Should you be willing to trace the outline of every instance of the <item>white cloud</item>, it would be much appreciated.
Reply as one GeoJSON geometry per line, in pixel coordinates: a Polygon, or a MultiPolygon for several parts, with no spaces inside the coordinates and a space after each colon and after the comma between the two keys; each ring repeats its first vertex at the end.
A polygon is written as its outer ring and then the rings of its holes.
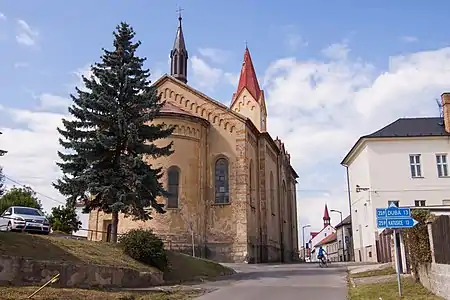
{"type": "MultiPolygon", "coordinates": [[[[349,48],[335,46],[332,51],[328,51],[330,61],[299,61],[294,58],[281,59],[272,63],[265,74],[265,83],[269,117],[268,124],[272,136],[280,136],[291,154],[292,163],[300,175],[298,190],[300,224],[311,223],[314,229],[320,229],[322,223],[323,207],[326,202],[329,208],[338,208],[348,214],[345,174],[345,169],[338,164],[359,136],[375,131],[400,117],[437,115],[435,99],[443,92],[447,90],[450,79],[450,48],[446,48],[390,58],[388,70],[377,70],[371,63],[350,59],[347,55],[349,48]]],[[[338,221],[339,217],[335,215],[334,220],[338,221]]]]}
{"type": "Polygon", "coordinates": [[[19,19],[18,21],[17,19],[18,32],[16,36],[16,41],[20,44],[27,46],[32,46],[36,44],[37,39],[39,36],[39,32],[29,26],[27,22],[23,20],[19,19]]]}
{"type": "Polygon", "coordinates": [[[215,63],[222,64],[226,62],[229,58],[230,57],[230,53],[228,51],[215,48],[199,48],[199,51],[200,55],[211,60],[211,61],[215,63]]]}
{"type": "Polygon", "coordinates": [[[409,43],[417,42],[418,40],[418,38],[414,36],[402,36],[401,39],[401,41],[409,43]]]}
{"type": "Polygon", "coordinates": [[[192,74],[192,80],[196,86],[201,89],[208,91],[213,91],[216,86],[220,83],[220,80],[223,75],[223,71],[219,68],[215,68],[209,65],[202,59],[194,55],[191,60],[192,74]]]}
{"type": "Polygon", "coordinates": [[[62,108],[66,110],[71,103],[71,99],[59,96],[46,93],[43,94],[39,96],[40,104],[40,109],[42,110],[54,108],[62,108]]]}
{"type": "Polygon", "coordinates": [[[322,50],[322,53],[327,57],[331,59],[346,59],[350,50],[347,44],[345,43],[336,43],[329,46],[322,50]]]}
{"type": "Polygon", "coordinates": [[[6,15],[0,12],[0,20],[6,21],[5,20],[8,18],[5,16],[6,15]]]}
{"type": "MultiPolygon", "coordinates": [[[[313,230],[321,228],[324,204],[328,204],[329,209],[343,210],[344,218],[348,214],[345,169],[338,164],[359,136],[376,130],[400,117],[411,116],[437,115],[435,99],[443,92],[447,90],[450,79],[450,47],[435,50],[391,57],[387,70],[378,70],[369,62],[341,55],[331,55],[329,59],[300,61],[294,58],[285,58],[272,62],[265,73],[264,82],[269,115],[268,124],[271,135],[280,137],[291,154],[291,161],[300,176],[297,189],[299,224],[311,224],[313,230]]],[[[1,147],[10,152],[0,160],[8,176],[34,187],[38,191],[54,198],[63,199],[52,187],[50,183],[59,177],[59,171],[54,162],[58,159],[55,152],[59,148],[56,129],[64,114],[15,110],[4,107],[1,113],[8,113],[15,122],[12,126],[0,128],[4,134],[0,137],[1,147]]],[[[192,81],[202,90],[207,92],[228,77],[236,81],[236,76],[210,66],[200,58],[193,56],[192,61],[192,81]]],[[[64,98],[50,95],[51,93],[40,95],[41,109],[63,106],[64,98]]],[[[75,71],[78,78],[81,74],[89,75],[89,67],[75,71]]],[[[42,198],[44,204],[48,207],[58,203],[42,198]]],[[[332,214],[332,224],[339,222],[338,214],[332,214]]],[[[77,81],[77,85],[82,88],[81,82],[77,81]]]]}
{"type": "Polygon", "coordinates": [[[287,25],[280,28],[282,29],[282,33],[284,36],[284,43],[288,50],[291,51],[296,51],[300,48],[308,46],[308,42],[299,34],[296,26],[294,25],[287,25]]]}

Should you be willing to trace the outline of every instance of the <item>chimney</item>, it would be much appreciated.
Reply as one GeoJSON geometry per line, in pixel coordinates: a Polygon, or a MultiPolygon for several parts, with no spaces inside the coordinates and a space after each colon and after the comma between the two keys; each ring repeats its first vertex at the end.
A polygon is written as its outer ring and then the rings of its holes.
{"type": "Polygon", "coordinates": [[[443,109],[444,127],[446,132],[450,133],[450,92],[446,92],[441,95],[441,97],[443,109]]]}

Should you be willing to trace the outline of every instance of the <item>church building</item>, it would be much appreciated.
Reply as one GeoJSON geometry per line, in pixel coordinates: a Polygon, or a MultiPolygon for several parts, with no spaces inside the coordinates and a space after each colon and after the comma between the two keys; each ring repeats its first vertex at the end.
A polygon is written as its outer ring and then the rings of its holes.
{"type": "MultiPolygon", "coordinates": [[[[163,182],[171,196],[166,199],[159,199],[159,203],[165,203],[166,213],[161,215],[154,213],[151,221],[141,222],[119,215],[119,234],[134,228],[150,228],[165,241],[166,249],[180,251],[191,254],[194,247],[195,255],[222,262],[290,262],[298,259],[298,242],[296,186],[298,176],[290,163],[290,156],[280,138],[273,139],[267,131],[267,111],[264,94],[259,85],[249,50],[246,46],[238,85],[228,107],[188,85],[188,54],[182,30],[182,19],[180,15],[175,41],[170,54],[171,61],[170,75],[164,75],[154,83],[165,105],[154,122],[177,125],[174,132],[168,139],[157,141],[163,145],[173,142],[174,155],[150,161],[153,165],[162,166],[165,171],[163,182]]],[[[107,240],[112,216],[94,210],[89,217],[89,240],[107,240]]]]}

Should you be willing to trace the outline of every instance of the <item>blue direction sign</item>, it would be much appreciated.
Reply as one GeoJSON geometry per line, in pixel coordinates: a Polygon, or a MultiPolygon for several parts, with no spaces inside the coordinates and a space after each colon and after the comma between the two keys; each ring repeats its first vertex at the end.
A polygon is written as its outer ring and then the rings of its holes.
{"type": "Polygon", "coordinates": [[[415,226],[418,222],[411,217],[411,213],[410,208],[398,208],[395,204],[391,203],[389,207],[385,209],[376,209],[377,222],[377,226],[379,229],[388,228],[394,229],[411,228],[415,226]]]}

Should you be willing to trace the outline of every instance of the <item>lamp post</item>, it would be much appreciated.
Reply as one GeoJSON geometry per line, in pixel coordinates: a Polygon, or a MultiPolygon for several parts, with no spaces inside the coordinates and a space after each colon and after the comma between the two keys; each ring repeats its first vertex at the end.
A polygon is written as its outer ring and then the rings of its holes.
{"type": "Polygon", "coordinates": [[[303,258],[306,262],[306,247],[304,233],[304,229],[308,227],[311,227],[311,225],[307,224],[309,225],[306,225],[302,226],[302,231],[303,247],[303,258]]]}
{"type": "Polygon", "coordinates": [[[343,261],[345,261],[345,245],[344,234],[344,230],[342,222],[343,222],[342,212],[338,210],[332,209],[331,208],[330,212],[335,212],[340,214],[340,219],[342,234],[341,241],[342,239],[343,261]]]}

